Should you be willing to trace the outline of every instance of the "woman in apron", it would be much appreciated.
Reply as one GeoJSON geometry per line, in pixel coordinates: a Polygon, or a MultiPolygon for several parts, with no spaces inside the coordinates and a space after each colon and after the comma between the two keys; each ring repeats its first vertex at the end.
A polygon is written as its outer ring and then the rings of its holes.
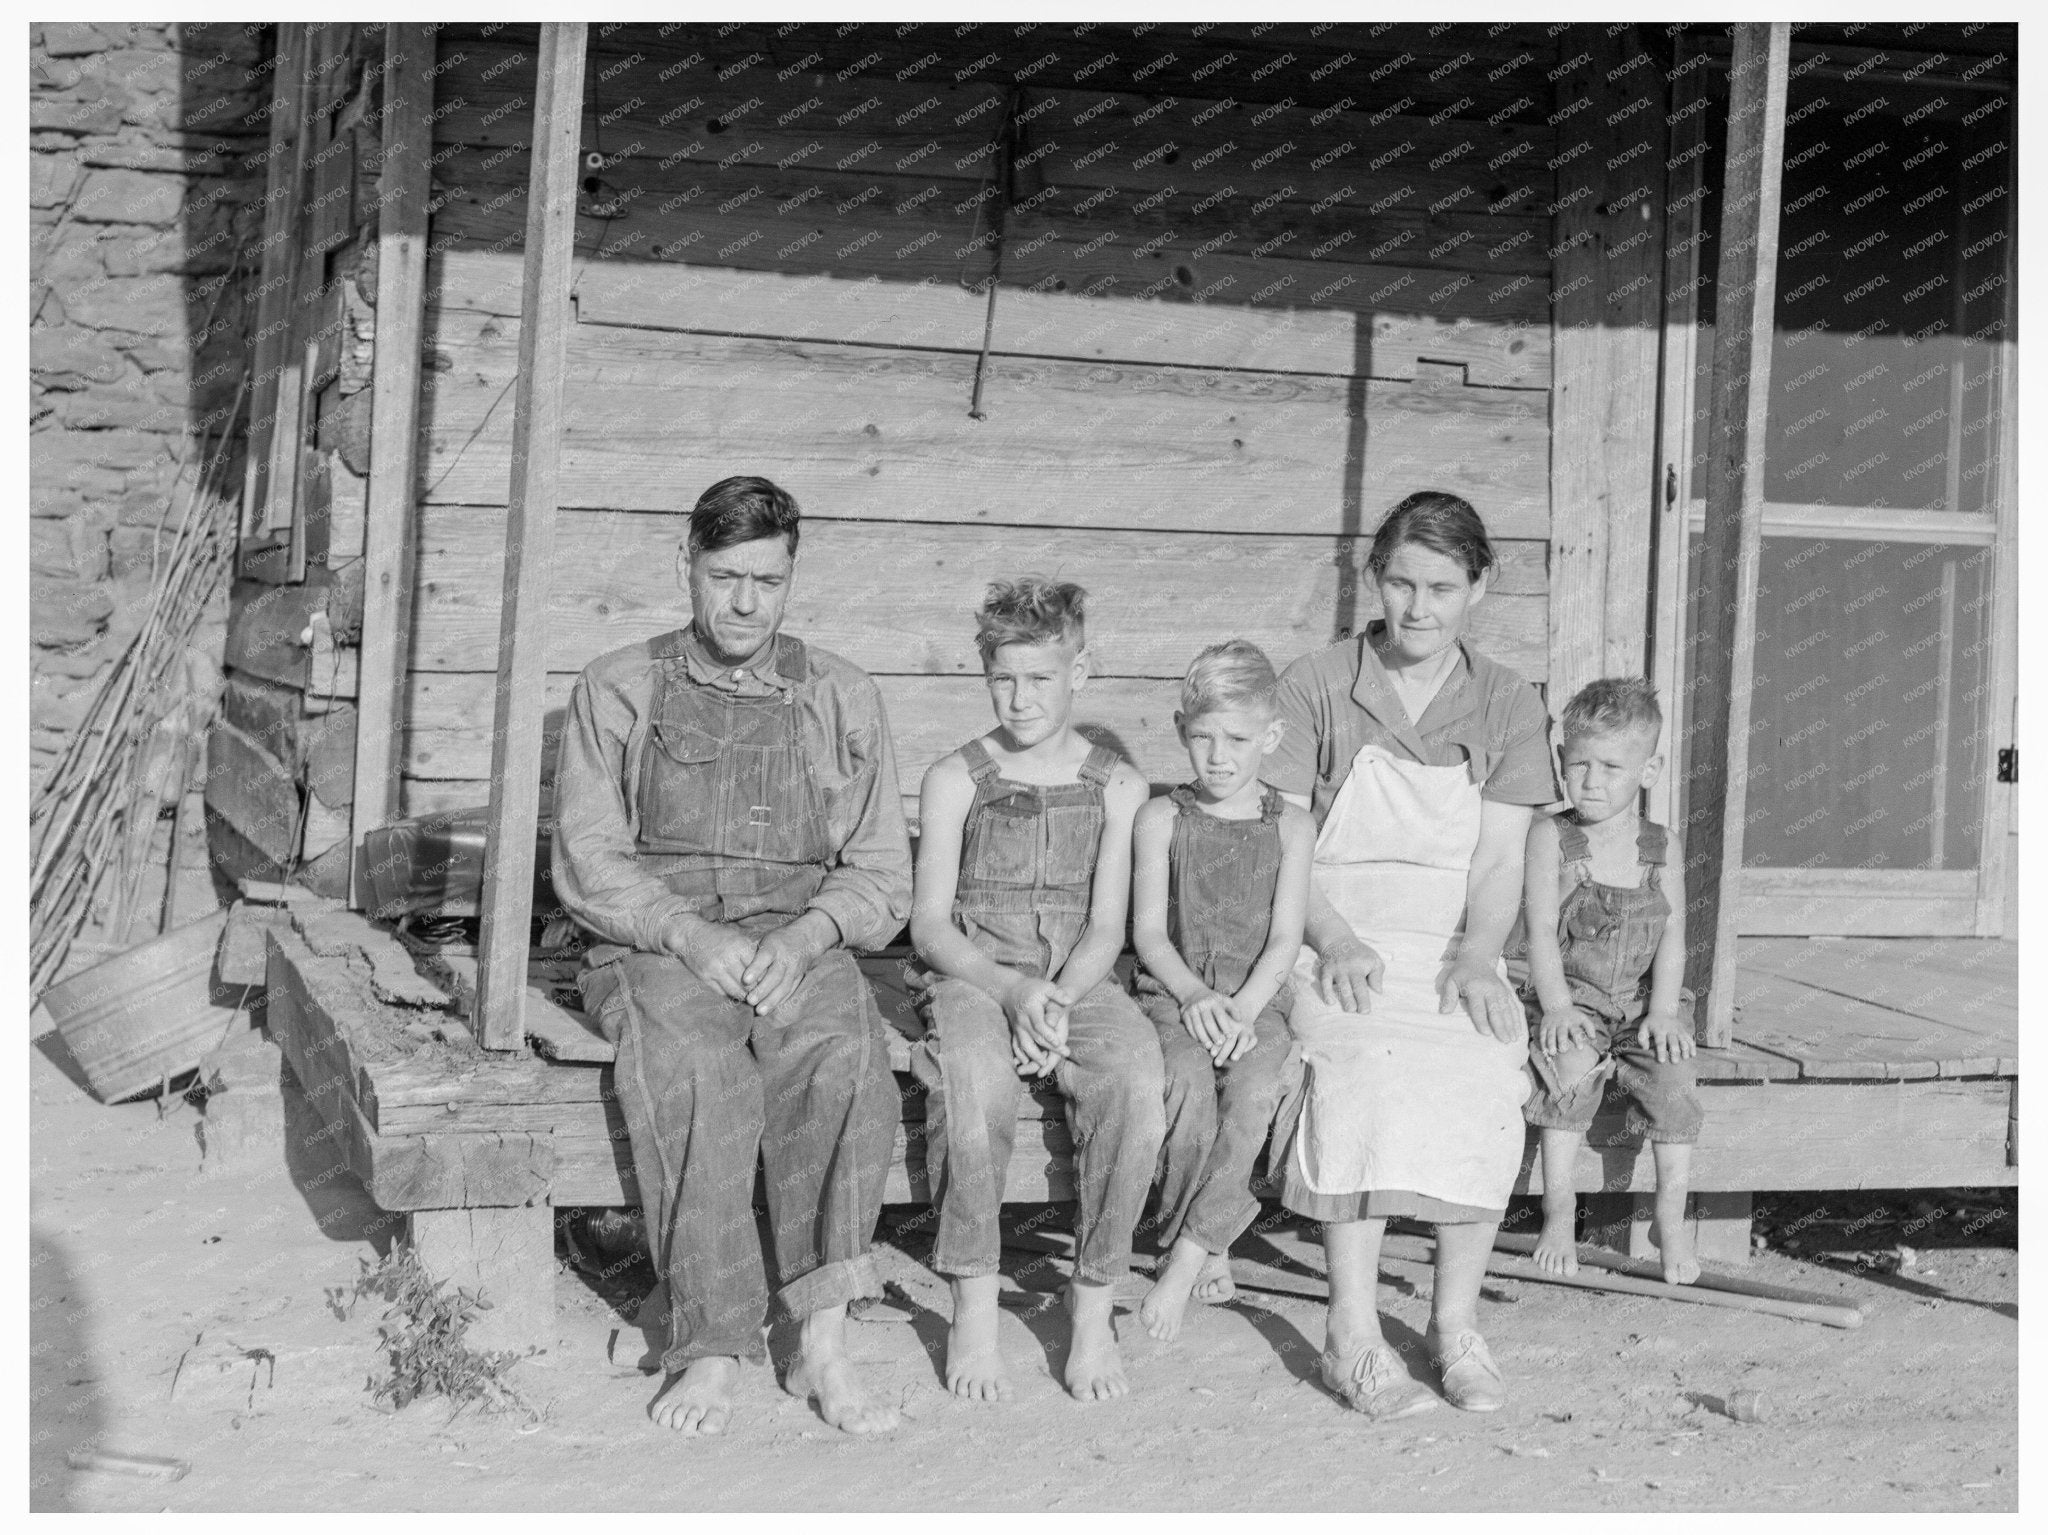
{"type": "Polygon", "coordinates": [[[1378,1254],[1387,1218],[1403,1216],[1436,1224],[1436,1273],[1427,1346],[1452,1404],[1480,1412],[1503,1405],[1503,1381],[1475,1324],[1481,1277],[1525,1149],[1526,1024],[1499,958],[1520,907],[1524,842],[1533,808],[1557,800],[1544,705],[1533,686],[1471,649],[1462,637],[1496,560],[1481,520],[1466,501],[1442,492],[1417,492],[1393,508],[1378,530],[1367,563],[1385,614],[1358,635],[1293,662],[1281,679],[1284,737],[1264,776],[1290,799],[1311,809],[1319,827],[1311,902],[1290,1024],[1302,1047],[1308,1082],[1285,1174],[1286,1207],[1324,1224],[1331,1297],[1322,1378],[1347,1404],[1375,1418],[1402,1417],[1437,1405],[1383,1339],[1377,1309],[1378,1254]]]}

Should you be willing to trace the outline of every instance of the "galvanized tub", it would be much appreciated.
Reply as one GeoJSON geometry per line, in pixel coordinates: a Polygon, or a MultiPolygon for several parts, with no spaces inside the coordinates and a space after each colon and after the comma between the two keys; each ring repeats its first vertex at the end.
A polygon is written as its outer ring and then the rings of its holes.
{"type": "Polygon", "coordinates": [[[215,955],[228,913],[223,909],[72,976],[44,993],[41,1001],[100,1102],[113,1102],[149,1090],[167,1078],[197,1067],[202,1056],[222,1039],[237,1009],[213,1001],[212,975],[215,955]]]}

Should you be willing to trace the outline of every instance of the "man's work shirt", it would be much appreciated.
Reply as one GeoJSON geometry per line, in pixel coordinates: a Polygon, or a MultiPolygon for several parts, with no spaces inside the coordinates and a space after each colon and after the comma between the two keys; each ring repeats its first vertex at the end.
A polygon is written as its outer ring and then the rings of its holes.
{"type": "Polygon", "coordinates": [[[848,947],[877,948],[894,938],[910,911],[911,862],[893,749],[880,694],[871,677],[840,658],[783,635],[755,667],[718,664],[690,629],[609,652],[587,666],[573,690],[564,725],[556,778],[553,871],[557,895],[581,925],[608,942],[661,953],[663,932],[679,913],[726,923],[765,913],[825,912],[848,947]]]}

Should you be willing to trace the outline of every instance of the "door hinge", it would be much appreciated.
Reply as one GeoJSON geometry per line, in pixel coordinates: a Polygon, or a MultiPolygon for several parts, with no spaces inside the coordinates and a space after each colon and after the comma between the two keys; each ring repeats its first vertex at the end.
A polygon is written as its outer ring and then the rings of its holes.
{"type": "Polygon", "coordinates": [[[1667,465],[1664,487],[1667,508],[1676,504],[1678,497],[1678,479],[1674,465],[1667,465]]]}
{"type": "Polygon", "coordinates": [[[2003,784],[2016,784],[2018,780],[2018,747],[2007,747],[1999,750],[1997,754],[1997,767],[1996,782],[2003,784]]]}

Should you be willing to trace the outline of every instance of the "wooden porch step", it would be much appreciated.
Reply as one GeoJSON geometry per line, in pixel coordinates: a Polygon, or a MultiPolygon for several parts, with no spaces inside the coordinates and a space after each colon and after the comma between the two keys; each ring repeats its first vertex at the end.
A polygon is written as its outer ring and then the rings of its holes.
{"type": "MultiPolygon", "coordinates": [[[[394,1005],[341,953],[316,954],[295,927],[268,929],[270,1022],[296,1072],[378,1204],[400,1210],[552,1200],[555,1204],[635,1203],[630,1154],[607,1063],[566,1064],[481,1052],[449,1015],[394,1005]]],[[[1775,1075],[1705,1080],[1707,1125],[1695,1158],[1695,1186],[1703,1191],[1963,1185],[2016,1182],[2018,1169],[2008,1162],[2014,1081],[2006,1077],[1826,1080],[1800,1076],[1805,1064],[1755,1048],[1716,1054],[1775,1075]]],[[[1057,1097],[1043,1091],[1024,1095],[1008,1189],[1016,1201],[1071,1198],[1071,1142],[1057,1097]]],[[[1651,1149],[1626,1135],[1620,1112],[1598,1118],[1573,1180],[1582,1191],[1644,1192],[1655,1186],[1651,1149]]],[[[886,1198],[901,1202],[928,1198],[923,1159],[923,1094],[914,1079],[899,1074],[903,1105],[886,1198]]],[[[1541,1191],[1532,1134],[1517,1192],[1541,1191]]],[[[332,917],[320,930],[332,945],[332,917]]]]}

